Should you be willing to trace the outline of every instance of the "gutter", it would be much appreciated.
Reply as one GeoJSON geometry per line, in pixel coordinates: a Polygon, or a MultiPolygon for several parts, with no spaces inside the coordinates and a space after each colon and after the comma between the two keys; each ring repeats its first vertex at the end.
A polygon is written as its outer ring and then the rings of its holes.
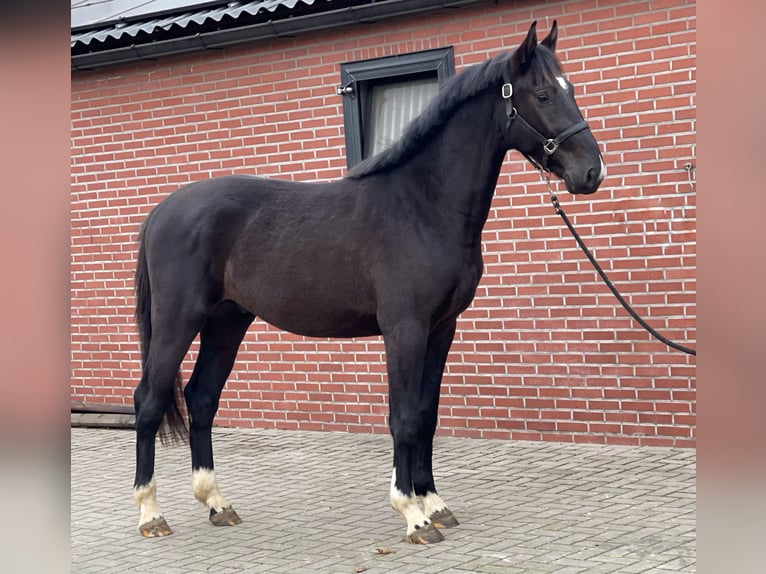
{"type": "Polygon", "coordinates": [[[258,40],[295,36],[299,34],[354,24],[371,24],[383,19],[444,9],[455,9],[472,4],[485,3],[492,0],[387,0],[302,16],[269,21],[251,25],[200,33],[189,36],[104,50],[71,55],[71,70],[88,70],[111,65],[144,60],[155,60],[161,57],[208,49],[217,49],[258,40]]]}

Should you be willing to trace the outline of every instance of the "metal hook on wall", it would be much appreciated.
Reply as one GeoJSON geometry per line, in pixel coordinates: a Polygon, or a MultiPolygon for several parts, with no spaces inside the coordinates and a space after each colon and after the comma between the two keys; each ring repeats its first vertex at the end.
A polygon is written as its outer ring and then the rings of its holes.
{"type": "Polygon", "coordinates": [[[696,191],[695,186],[696,188],[696,166],[690,162],[686,162],[683,167],[687,172],[689,183],[691,187],[692,191],[696,191]]]}
{"type": "Polygon", "coordinates": [[[337,85],[335,89],[337,95],[355,97],[355,81],[351,80],[350,82],[344,85],[337,85]]]}

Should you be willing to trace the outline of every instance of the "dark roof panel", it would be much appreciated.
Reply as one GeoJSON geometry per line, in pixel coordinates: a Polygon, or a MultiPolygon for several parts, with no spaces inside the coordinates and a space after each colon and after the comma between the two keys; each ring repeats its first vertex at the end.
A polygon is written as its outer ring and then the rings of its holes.
{"type": "Polygon", "coordinates": [[[281,7],[292,11],[298,4],[310,6],[314,4],[315,0],[260,0],[247,2],[230,2],[226,5],[192,9],[183,13],[169,14],[161,17],[147,18],[136,21],[124,21],[120,20],[107,23],[75,28],[71,34],[71,46],[78,44],[88,45],[92,42],[102,42],[119,39],[125,36],[135,37],[142,32],[148,34],[161,30],[168,31],[174,28],[186,28],[190,25],[195,24],[200,26],[212,22],[219,22],[225,17],[236,19],[244,15],[254,16],[263,11],[274,12],[281,7]]]}
{"type": "MultiPolygon", "coordinates": [[[[144,6],[145,12],[139,15],[125,11],[140,0],[125,0],[122,11],[110,10],[107,15],[99,19],[88,18],[91,24],[71,27],[71,62],[73,70],[93,69],[98,67],[185,53],[200,50],[220,48],[268,38],[293,37],[298,34],[342,26],[364,24],[398,16],[450,10],[466,5],[493,2],[497,0],[264,0],[241,2],[218,2],[203,4],[195,3],[182,9],[148,13],[148,6],[144,6]],[[118,19],[113,18],[117,13],[126,14],[118,19]]],[[[82,0],[73,0],[73,9],[82,0]]]]}
{"type": "Polygon", "coordinates": [[[86,26],[94,26],[124,19],[146,18],[147,16],[156,17],[172,12],[180,12],[200,9],[206,6],[221,5],[226,4],[228,0],[71,0],[71,29],[86,26]]]}

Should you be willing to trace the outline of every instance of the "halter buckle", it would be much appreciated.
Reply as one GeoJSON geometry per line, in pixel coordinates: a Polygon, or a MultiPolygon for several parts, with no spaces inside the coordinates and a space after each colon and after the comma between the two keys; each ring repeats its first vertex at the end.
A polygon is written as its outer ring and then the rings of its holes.
{"type": "Polygon", "coordinates": [[[556,141],[552,139],[548,139],[543,143],[543,148],[546,154],[551,155],[558,149],[559,145],[556,141]]]}
{"type": "Polygon", "coordinates": [[[513,93],[513,87],[511,83],[505,83],[504,85],[503,83],[501,90],[502,98],[505,99],[509,99],[512,97],[513,93]]]}

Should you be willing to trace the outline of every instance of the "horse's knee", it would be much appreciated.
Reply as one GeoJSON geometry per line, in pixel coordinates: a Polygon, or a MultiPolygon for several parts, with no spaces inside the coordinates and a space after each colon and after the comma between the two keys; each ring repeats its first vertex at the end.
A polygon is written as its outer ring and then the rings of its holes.
{"type": "Polygon", "coordinates": [[[190,417],[190,424],[195,428],[202,428],[211,426],[218,409],[218,401],[213,397],[197,394],[199,393],[188,392],[188,385],[184,393],[185,400],[190,417]]]}
{"type": "Polygon", "coordinates": [[[406,412],[392,413],[389,424],[390,430],[395,442],[400,442],[405,445],[417,445],[422,439],[425,428],[424,421],[419,412],[413,410],[406,412]]]}

